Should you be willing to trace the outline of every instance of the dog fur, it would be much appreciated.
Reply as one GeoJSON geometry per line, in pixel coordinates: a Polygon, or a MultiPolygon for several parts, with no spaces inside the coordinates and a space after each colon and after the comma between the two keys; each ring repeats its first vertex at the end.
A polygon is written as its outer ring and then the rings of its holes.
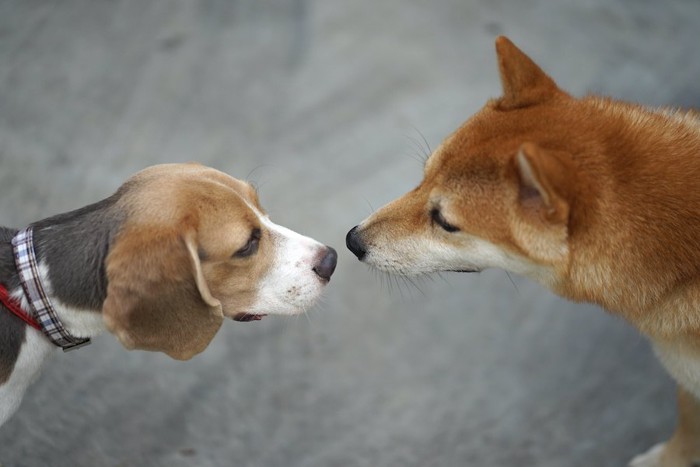
{"type": "Polygon", "coordinates": [[[697,113],[672,109],[651,109],[594,95],[576,99],[560,89],[534,62],[507,39],[501,36],[495,43],[504,95],[491,101],[446,139],[427,160],[420,186],[378,210],[347,234],[347,246],[363,261],[381,270],[407,275],[444,271],[476,271],[495,266],[530,277],[570,300],[594,302],[629,321],[650,338],[663,364],[679,384],[679,425],[671,440],[632,461],[633,466],[691,466],[700,461],[700,204],[700,120],[697,113]]]}
{"type": "MultiPolygon", "coordinates": [[[[126,348],[163,352],[176,359],[189,359],[205,349],[227,317],[243,321],[262,318],[266,314],[295,314],[305,311],[317,300],[335,269],[337,256],[333,249],[272,222],[261,207],[255,190],[248,184],[214,169],[196,164],[165,164],[147,168],[131,178],[111,197],[81,209],[33,223],[35,247],[42,282],[64,326],[76,337],[91,337],[109,329],[126,348]]],[[[27,325],[0,304],[0,425],[15,412],[27,387],[37,376],[44,361],[56,348],[41,332],[27,325]]],[[[10,241],[18,230],[0,227],[0,281],[25,311],[30,309],[17,275],[10,241]]]]}

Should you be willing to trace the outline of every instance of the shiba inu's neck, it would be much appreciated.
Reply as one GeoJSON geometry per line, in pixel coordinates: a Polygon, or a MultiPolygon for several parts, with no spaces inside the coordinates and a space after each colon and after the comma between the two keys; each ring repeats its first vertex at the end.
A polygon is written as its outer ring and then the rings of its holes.
{"type": "Polygon", "coordinates": [[[585,234],[579,235],[572,230],[571,272],[562,278],[566,286],[562,293],[575,299],[593,301],[628,318],[648,334],[675,334],[678,330],[692,328],[700,332],[700,243],[700,121],[697,113],[671,109],[652,109],[602,98],[590,97],[582,100],[593,112],[594,125],[600,128],[597,136],[605,150],[602,154],[587,154],[579,165],[595,182],[596,211],[595,218],[586,219],[585,234]]]}

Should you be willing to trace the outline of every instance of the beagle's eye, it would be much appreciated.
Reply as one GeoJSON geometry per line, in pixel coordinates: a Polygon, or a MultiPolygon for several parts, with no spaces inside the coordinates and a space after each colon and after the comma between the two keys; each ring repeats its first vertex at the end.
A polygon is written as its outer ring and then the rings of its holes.
{"type": "Polygon", "coordinates": [[[433,208],[430,212],[431,220],[434,223],[440,226],[441,228],[450,233],[459,231],[459,228],[447,222],[437,208],[433,208]]]}
{"type": "Polygon", "coordinates": [[[243,258],[248,257],[253,255],[257,252],[261,235],[261,231],[258,227],[252,231],[250,236],[245,246],[234,253],[233,256],[235,258],[243,258]]]}

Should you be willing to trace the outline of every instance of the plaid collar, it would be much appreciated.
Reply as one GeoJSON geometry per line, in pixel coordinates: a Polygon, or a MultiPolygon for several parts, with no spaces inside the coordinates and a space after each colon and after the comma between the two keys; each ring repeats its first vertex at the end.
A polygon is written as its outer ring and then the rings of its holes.
{"type": "Polygon", "coordinates": [[[61,322],[51,302],[42,285],[37,262],[33,245],[33,229],[29,227],[18,232],[12,240],[15,262],[22,286],[30,307],[29,314],[33,316],[40,325],[42,332],[56,345],[67,351],[89,344],[90,338],[78,338],[70,334],[61,322]]]}

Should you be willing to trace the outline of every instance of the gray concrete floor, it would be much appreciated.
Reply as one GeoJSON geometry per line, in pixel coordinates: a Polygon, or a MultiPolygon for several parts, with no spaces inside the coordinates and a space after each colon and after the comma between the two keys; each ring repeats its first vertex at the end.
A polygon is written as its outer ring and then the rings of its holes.
{"type": "Polygon", "coordinates": [[[376,207],[414,186],[420,178],[423,136],[432,147],[499,90],[493,43],[496,34],[507,34],[543,66],[564,88],[576,94],[598,92],[651,104],[700,104],[700,4],[696,0],[656,2],[598,0],[576,1],[358,0],[60,1],[1,0],[0,5],[0,220],[13,227],[106,197],[130,174],[152,163],[196,160],[257,183],[272,219],[339,248],[340,264],[323,303],[306,316],[227,324],[204,354],[183,364],[158,354],[124,351],[110,334],[99,337],[90,348],[56,356],[27,395],[19,412],[0,432],[0,460],[4,466],[408,466],[618,466],[671,433],[675,417],[673,384],[655,360],[646,341],[627,324],[589,305],[567,303],[526,280],[495,271],[425,280],[415,287],[370,272],[344,249],[344,233],[376,207]]]}

